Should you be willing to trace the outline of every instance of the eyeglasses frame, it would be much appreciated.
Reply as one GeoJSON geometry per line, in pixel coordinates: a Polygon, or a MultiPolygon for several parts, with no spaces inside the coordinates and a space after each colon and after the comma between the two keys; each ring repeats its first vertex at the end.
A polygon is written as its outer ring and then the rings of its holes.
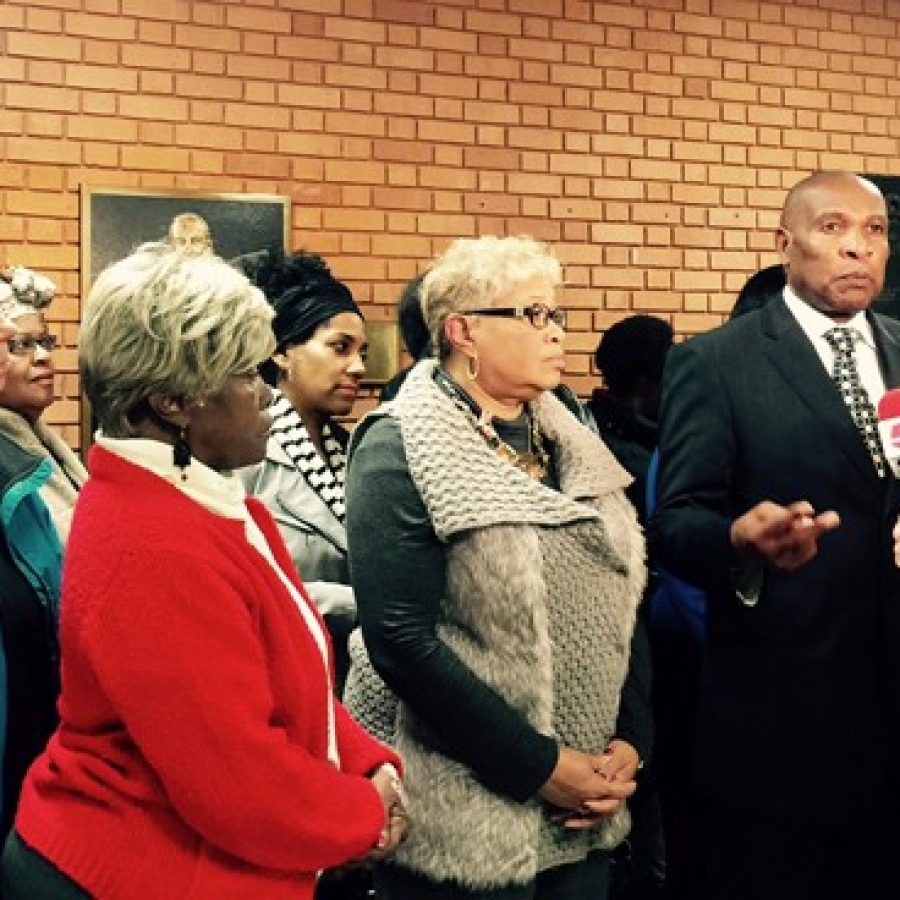
{"type": "Polygon", "coordinates": [[[31,335],[15,335],[6,341],[7,347],[10,354],[17,357],[24,357],[33,354],[39,346],[47,353],[51,353],[58,345],[58,338],[54,335],[48,333],[36,337],[31,335]]]}
{"type": "Polygon", "coordinates": [[[495,307],[480,309],[466,310],[464,315],[482,315],[513,318],[522,318],[527,320],[531,326],[538,330],[545,330],[552,321],[561,330],[566,331],[567,317],[566,310],[560,307],[551,308],[542,303],[534,303],[526,306],[502,307],[495,307]],[[544,325],[536,325],[534,318],[537,314],[544,317],[544,325]]]}

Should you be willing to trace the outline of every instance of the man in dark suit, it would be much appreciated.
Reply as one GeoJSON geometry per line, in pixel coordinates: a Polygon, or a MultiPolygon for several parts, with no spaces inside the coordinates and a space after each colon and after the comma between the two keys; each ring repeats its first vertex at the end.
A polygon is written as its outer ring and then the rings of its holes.
{"type": "Polygon", "coordinates": [[[787,276],[785,292],[761,309],[674,348],[667,364],[661,426],[659,504],[649,530],[651,550],[668,569],[709,591],[708,632],[697,751],[697,782],[706,802],[706,897],[710,900],[804,900],[900,897],[900,859],[889,857],[896,798],[888,792],[897,758],[891,747],[891,707],[900,699],[887,688],[899,645],[889,647],[886,639],[897,596],[890,596],[892,522],[886,512],[891,479],[870,420],[884,389],[900,385],[900,325],[867,311],[883,285],[888,249],[885,199],[872,183],[849,173],[816,173],[795,186],[786,198],[777,240],[787,276]]]}

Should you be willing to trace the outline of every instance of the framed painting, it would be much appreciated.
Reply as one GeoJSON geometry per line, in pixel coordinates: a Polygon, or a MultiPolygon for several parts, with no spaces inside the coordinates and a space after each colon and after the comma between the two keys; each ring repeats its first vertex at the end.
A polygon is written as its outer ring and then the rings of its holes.
{"type": "Polygon", "coordinates": [[[900,320],[900,177],[863,174],[863,177],[873,182],[881,191],[885,197],[889,220],[889,236],[890,252],[883,291],[873,304],[873,310],[900,320]]]}
{"type": "MultiPolygon", "coordinates": [[[[230,261],[272,248],[287,250],[290,238],[290,197],[277,195],[129,189],[84,185],[81,194],[81,297],[86,298],[98,274],[112,263],[126,256],[141,244],[150,241],[170,240],[188,252],[197,252],[208,247],[219,256],[230,261]]],[[[83,453],[91,442],[93,427],[89,406],[84,399],[81,414],[81,446],[83,453]]]]}
{"type": "Polygon", "coordinates": [[[366,331],[368,350],[364,383],[375,385],[383,385],[397,373],[400,367],[401,355],[401,340],[397,323],[392,321],[366,321],[366,331]]]}

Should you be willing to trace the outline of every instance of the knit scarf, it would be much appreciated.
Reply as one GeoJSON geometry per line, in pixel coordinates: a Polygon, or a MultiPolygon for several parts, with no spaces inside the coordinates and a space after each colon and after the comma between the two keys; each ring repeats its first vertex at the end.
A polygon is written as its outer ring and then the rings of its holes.
{"type": "Polygon", "coordinates": [[[276,390],[269,408],[273,421],[270,434],[278,443],[312,489],[323,501],[340,523],[345,522],[345,457],[344,450],[327,421],[323,424],[322,436],[326,459],[321,457],[301,418],[285,395],[276,390]]]}
{"type": "Polygon", "coordinates": [[[52,471],[50,478],[40,489],[40,497],[46,505],[56,528],[62,545],[66,543],[78,493],[87,479],[87,472],[82,463],[61,437],[39,420],[32,425],[20,414],[8,408],[0,408],[0,431],[24,450],[51,459],[52,471]]]}

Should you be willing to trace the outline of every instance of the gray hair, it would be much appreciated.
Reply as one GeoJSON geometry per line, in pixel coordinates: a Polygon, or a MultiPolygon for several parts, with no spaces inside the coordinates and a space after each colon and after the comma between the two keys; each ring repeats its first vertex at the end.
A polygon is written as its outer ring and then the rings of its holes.
{"type": "Polygon", "coordinates": [[[223,389],[230,375],[252,371],[275,350],[271,321],[274,313],[260,290],[251,285],[248,279],[214,255],[188,256],[175,252],[167,243],[148,243],[101,273],[87,298],[81,327],[79,357],[82,381],[93,411],[105,433],[112,437],[131,437],[143,403],[153,394],[182,398],[208,396],[223,389]]]}
{"type": "Polygon", "coordinates": [[[452,315],[495,305],[495,301],[520,285],[536,277],[544,278],[555,289],[562,283],[561,265],[545,245],[528,236],[506,237],[487,236],[473,239],[458,239],[435,261],[422,282],[421,305],[438,359],[444,360],[450,355],[452,348],[445,334],[445,322],[452,315]]]}

